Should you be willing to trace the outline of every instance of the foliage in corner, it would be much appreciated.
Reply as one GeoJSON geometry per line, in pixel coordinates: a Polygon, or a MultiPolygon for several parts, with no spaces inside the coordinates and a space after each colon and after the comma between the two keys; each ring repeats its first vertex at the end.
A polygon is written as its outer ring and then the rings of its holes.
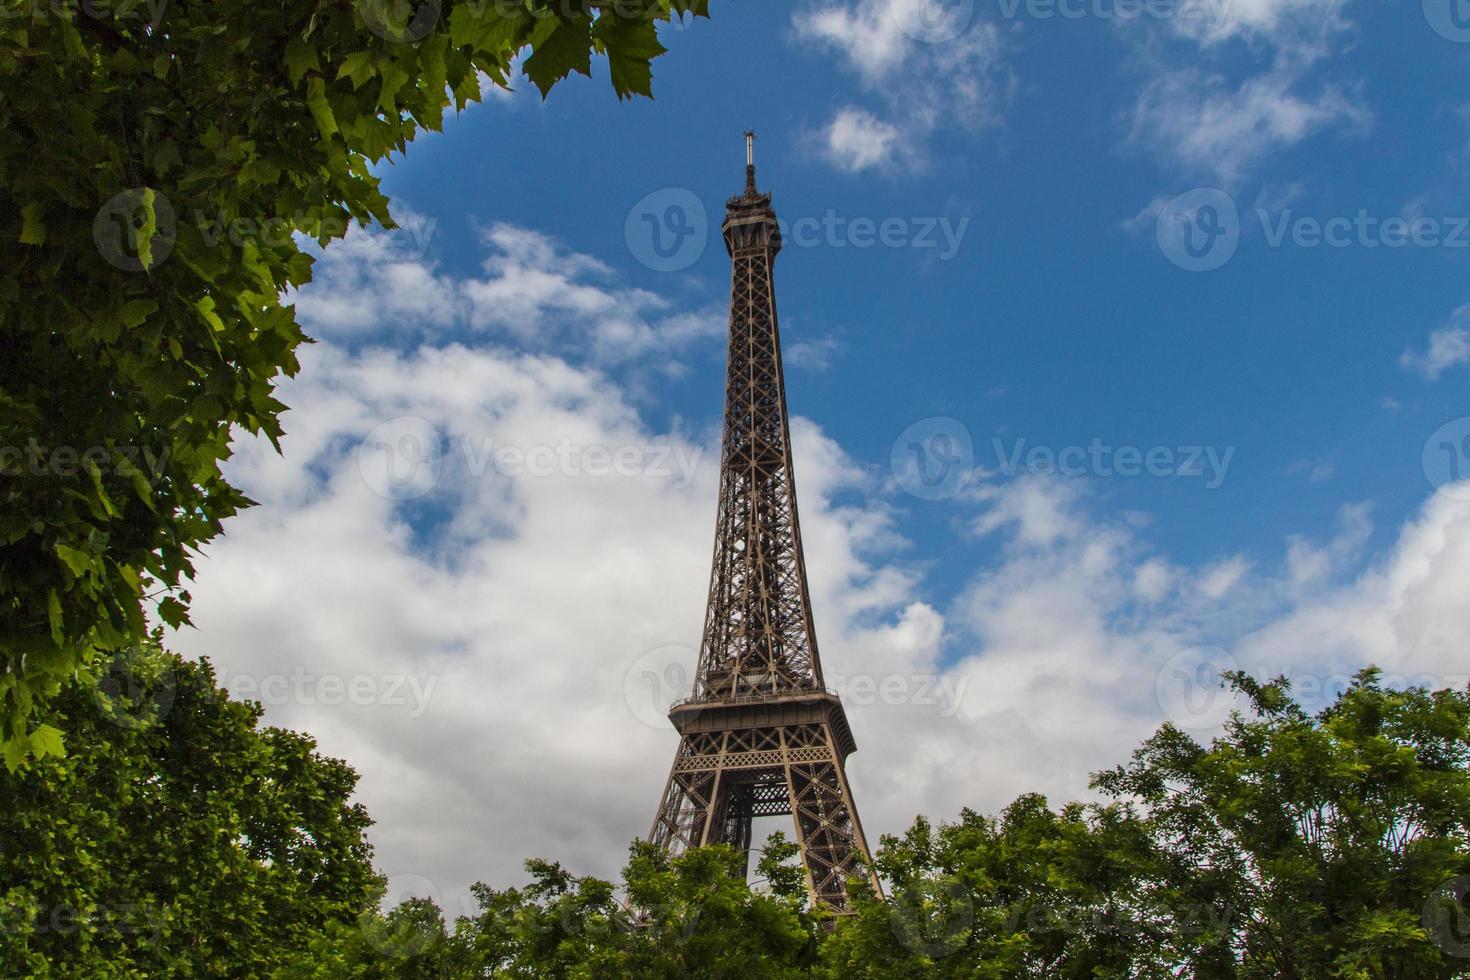
{"type": "Polygon", "coordinates": [[[154,638],[108,663],[98,677],[69,681],[46,708],[46,722],[67,734],[71,748],[65,757],[37,760],[14,774],[0,769],[0,962],[5,976],[217,977],[270,975],[321,934],[372,913],[383,890],[365,834],[370,822],[362,806],[350,801],[358,777],[344,762],[318,755],[311,739],[293,732],[259,726],[261,706],[232,700],[217,686],[209,664],[184,660],[163,651],[154,638]]]}
{"type": "Polygon", "coordinates": [[[62,751],[54,730],[32,724],[34,714],[80,668],[143,638],[146,610],[172,626],[187,622],[192,557],[248,500],[220,474],[236,429],[280,440],[283,406],[272,394],[278,380],[297,371],[297,348],[307,340],[281,293],[309,281],[312,261],[297,244],[298,234],[324,244],[345,234],[350,222],[393,224],[373,167],[481,96],[482,80],[508,87],[516,57],[542,94],[573,72],[590,74],[592,54],[605,55],[616,96],[650,95],[651,59],[663,52],[656,27],[674,17],[707,16],[708,0],[360,0],[190,4],[10,4],[0,24],[0,242],[7,270],[0,284],[0,582],[0,747],[7,768],[62,751]]]}

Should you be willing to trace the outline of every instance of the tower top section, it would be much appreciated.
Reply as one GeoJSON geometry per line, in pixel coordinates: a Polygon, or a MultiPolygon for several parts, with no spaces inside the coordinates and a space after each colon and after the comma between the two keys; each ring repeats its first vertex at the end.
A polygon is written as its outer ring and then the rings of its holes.
{"type": "Polygon", "coordinates": [[[772,257],[781,249],[781,239],[777,220],[771,205],[771,195],[759,193],[756,181],[754,157],[755,131],[746,131],[744,135],[746,151],[746,180],[743,194],[730,198],[727,203],[727,212],[723,227],[724,237],[728,251],[733,256],[737,250],[753,249],[769,249],[772,257]]]}

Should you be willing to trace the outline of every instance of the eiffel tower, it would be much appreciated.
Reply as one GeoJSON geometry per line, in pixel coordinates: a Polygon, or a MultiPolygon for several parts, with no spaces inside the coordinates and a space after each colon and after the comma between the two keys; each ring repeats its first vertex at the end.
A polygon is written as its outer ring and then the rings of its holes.
{"type": "Polygon", "coordinates": [[[752,133],[748,133],[745,193],[729,200],[722,231],[733,266],[721,476],[712,573],[700,655],[692,696],[675,704],[668,716],[682,737],[649,840],[673,852],[714,843],[733,844],[749,855],[754,817],[792,814],[812,903],[847,911],[846,880],[860,876],[881,894],[877,876],[863,864],[870,859],[844,766],[856,745],[839,697],[824,687],[801,544],[772,271],[782,242],[770,195],[757,192],[752,133]]]}

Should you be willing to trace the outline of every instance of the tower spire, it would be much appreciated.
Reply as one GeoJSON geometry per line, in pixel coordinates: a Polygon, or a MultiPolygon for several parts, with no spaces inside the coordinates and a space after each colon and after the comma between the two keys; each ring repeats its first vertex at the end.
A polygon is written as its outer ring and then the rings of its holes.
{"type": "Polygon", "coordinates": [[[812,902],[847,911],[847,880],[857,876],[879,890],[846,775],[844,762],[857,747],[839,697],[824,686],[800,534],[772,269],[782,242],[770,196],[757,193],[754,176],[753,133],[747,133],[747,178],[744,196],[730,198],[721,232],[733,262],[724,423],[714,556],[702,643],[691,697],[673,706],[668,717],[682,737],[649,839],[673,852],[715,843],[729,843],[749,853],[754,817],[792,814],[812,902]]]}
{"type": "Polygon", "coordinates": [[[745,196],[754,198],[758,194],[755,179],[754,150],[755,131],[745,131],[746,155],[746,179],[745,196]]]}

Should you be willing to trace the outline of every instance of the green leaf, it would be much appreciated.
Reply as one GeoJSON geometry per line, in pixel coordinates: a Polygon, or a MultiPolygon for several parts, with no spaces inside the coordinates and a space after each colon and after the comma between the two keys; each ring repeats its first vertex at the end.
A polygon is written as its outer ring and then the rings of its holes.
{"type": "Polygon", "coordinates": [[[308,81],[307,98],[307,105],[323,138],[329,138],[340,132],[331,106],[327,99],[324,80],[318,76],[314,76],[308,81]]]}
{"type": "Polygon", "coordinates": [[[47,756],[64,757],[65,753],[63,735],[60,730],[48,724],[41,724],[30,734],[29,738],[33,754],[38,758],[43,758],[47,756]]]}
{"type": "Polygon", "coordinates": [[[620,99],[639,95],[652,96],[651,60],[667,51],[658,40],[655,22],[645,19],[630,20],[607,15],[597,21],[597,34],[605,43],[613,86],[620,99]]]}
{"type": "Polygon", "coordinates": [[[357,51],[350,54],[344,59],[337,76],[339,80],[345,77],[351,80],[355,89],[360,87],[368,80],[375,75],[377,71],[374,61],[374,54],[369,51],[357,51]]]}
{"type": "Polygon", "coordinates": [[[585,16],[578,16],[569,20],[547,19],[550,27],[538,28],[538,39],[533,41],[533,55],[524,62],[523,70],[546,98],[553,86],[573,72],[590,77],[591,37],[591,19],[585,16]]]}
{"type": "Polygon", "coordinates": [[[22,225],[20,239],[20,243],[39,246],[45,243],[46,229],[43,219],[44,204],[32,201],[21,208],[22,225]]]}
{"type": "Polygon", "coordinates": [[[93,568],[95,560],[92,556],[81,550],[59,543],[54,546],[54,550],[58,557],[64,562],[75,577],[80,578],[93,568]]]}
{"type": "Polygon", "coordinates": [[[47,612],[52,640],[58,647],[64,645],[64,619],[60,599],[55,590],[53,589],[47,592],[47,612]]]}
{"type": "Polygon", "coordinates": [[[176,597],[168,596],[158,603],[158,613],[161,619],[171,627],[177,628],[189,621],[186,608],[176,597]]]}
{"type": "Polygon", "coordinates": [[[206,295],[200,298],[195,304],[195,309],[216,333],[223,333],[227,327],[217,313],[214,297],[206,295]]]}
{"type": "Polygon", "coordinates": [[[3,759],[6,769],[11,773],[17,772],[27,761],[29,754],[29,741],[11,738],[0,741],[0,755],[3,759]]]}
{"type": "Polygon", "coordinates": [[[293,86],[297,85],[308,70],[320,68],[317,48],[300,38],[294,38],[286,44],[284,56],[288,77],[293,86]]]}
{"type": "Polygon", "coordinates": [[[147,317],[157,311],[158,307],[157,301],[152,299],[137,299],[125,303],[121,312],[121,319],[126,327],[135,328],[144,322],[147,317]]]}

